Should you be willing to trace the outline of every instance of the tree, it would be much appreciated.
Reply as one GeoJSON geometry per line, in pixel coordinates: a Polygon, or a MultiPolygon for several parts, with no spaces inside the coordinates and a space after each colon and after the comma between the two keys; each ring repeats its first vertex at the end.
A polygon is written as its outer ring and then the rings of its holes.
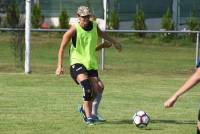
{"type": "MultiPolygon", "coordinates": [[[[186,24],[189,29],[190,30],[194,31],[198,31],[200,28],[200,23],[197,16],[196,10],[193,8],[192,11],[192,13],[190,17],[186,20],[186,24]]],[[[193,33],[189,34],[189,37],[193,40],[191,41],[195,41],[195,35],[196,34],[193,33]]]]}
{"type": "Polygon", "coordinates": [[[119,17],[116,11],[117,10],[115,10],[111,12],[110,25],[111,28],[114,29],[119,29],[119,17]]]}
{"type": "Polygon", "coordinates": [[[65,29],[69,28],[69,17],[66,11],[67,10],[62,10],[60,15],[59,18],[60,27],[61,29],[65,29]]]}
{"type": "MultiPolygon", "coordinates": [[[[132,27],[136,30],[145,30],[146,28],[145,19],[144,15],[144,11],[143,8],[139,7],[139,8],[136,12],[135,16],[134,17],[134,21],[132,27]]],[[[136,36],[143,37],[145,37],[145,33],[136,33],[136,36]]]]}
{"type": "Polygon", "coordinates": [[[43,18],[41,14],[41,10],[38,4],[34,4],[32,10],[32,20],[31,18],[32,23],[32,27],[35,28],[39,28],[42,23],[43,19],[43,18]]]}
{"type": "MultiPolygon", "coordinates": [[[[174,28],[173,22],[172,19],[172,13],[171,13],[169,8],[168,8],[162,18],[161,23],[161,28],[165,30],[173,30],[174,28]]],[[[166,40],[164,41],[168,41],[172,39],[173,37],[173,35],[169,33],[163,33],[165,34],[161,34],[161,39],[166,40]]]]}
{"type": "Polygon", "coordinates": [[[17,28],[19,23],[20,17],[20,13],[18,8],[15,2],[14,2],[10,4],[7,9],[6,14],[7,14],[6,17],[7,27],[16,28],[17,28]]]}
{"type": "Polygon", "coordinates": [[[174,28],[172,20],[172,15],[169,8],[168,8],[166,12],[163,16],[161,21],[161,25],[162,29],[169,30],[173,30],[174,28]]]}
{"type": "MultiPolygon", "coordinates": [[[[12,33],[11,40],[11,44],[12,52],[14,56],[15,60],[15,63],[16,67],[22,67],[23,69],[24,53],[24,31],[18,30],[20,31],[13,31],[12,33]]],[[[6,14],[7,14],[6,17],[6,21],[7,27],[16,28],[24,28],[24,23],[21,23],[20,14],[19,10],[15,2],[14,2],[10,4],[7,9],[6,14]]]]}

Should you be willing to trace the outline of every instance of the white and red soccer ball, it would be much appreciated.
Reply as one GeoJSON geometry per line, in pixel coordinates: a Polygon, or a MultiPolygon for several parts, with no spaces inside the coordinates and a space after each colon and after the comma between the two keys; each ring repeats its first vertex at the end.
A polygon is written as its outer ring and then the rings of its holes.
{"type": "Polygon", "coordinates": [[[144,111],[140,110],[141,111],[137,111],[136,114],[135,112],[132,118],[133,123],[136,127],[141,128],[147,127],[148,123],[149,125],[150,119],[150,118],[148,114],[144,111]]]}

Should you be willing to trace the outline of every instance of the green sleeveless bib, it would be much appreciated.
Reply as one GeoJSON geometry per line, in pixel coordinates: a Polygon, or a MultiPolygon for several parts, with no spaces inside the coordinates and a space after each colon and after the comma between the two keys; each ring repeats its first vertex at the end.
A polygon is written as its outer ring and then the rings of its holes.
{"type": "Polygon", "coordinates": [[[86,68],[87,70],[91,70],[92,69],[97,70],[98,68],[97,62],[96,47],[98,39],[97,29],[97,25],[96,22],[93,22],[93,26],[92,30],[88,31],[84,30],[79,24],[76,24],[76,31],[77,35],[76,42],[76,46],[75,48],[72,44],[71,46],[70,53],[70,65],[77,63],[83,64],[86,68]]]}

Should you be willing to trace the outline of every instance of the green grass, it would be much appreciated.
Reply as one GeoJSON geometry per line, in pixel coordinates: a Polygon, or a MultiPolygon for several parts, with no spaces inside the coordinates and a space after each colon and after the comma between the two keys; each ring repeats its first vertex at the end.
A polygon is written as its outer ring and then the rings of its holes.
{"type": "Polygon", "coordinates": [[[102,102],[100,108],[100,112],[107,120],[107,122],[93,126],[86,126],[83,122],[77,110],[77,106],[82,102],[81,98],[82,90],[70,79],[69,70],[67,59],[68,55],[65,55],[65,62],[66,72],[64,76],[60,77],[56,77],[54,73],[57,61],[57,52],[60,41],[60,36],[45,35],[43,36],[36,36],[32,37],[32,51],[31,55],[32,67],[32,75],[24,75],[22,70],[15,70],[14,67],[10,67],[12,63],[12,55],[9,51],[9,41],[7,36],[0,37],[0,49],[2,53],[0,53],[0,133],[5,134],[96,134],[108,134],[112,133],[119,134],[173,134],[191,134],[195,133],[199,98],[198,85],[192,90],[179,99],[174,108],[170,109],[164,109],[163,103],[186,79],[192,72],[194,65],[195,50],[193,46],[152,45],[149,40],[134,40],[125,38],[121,39],[123,43],[123,52],[119,53],[113,49],[106,49],[106,61],[105,70],[99,72],[101,78],[105,85],[105,89],[102,102]],[[132,124],[131,119],[134,112],[141,109],[149,113],[151,120],[149,126],[145,129],[138,129],[132,124]]]}

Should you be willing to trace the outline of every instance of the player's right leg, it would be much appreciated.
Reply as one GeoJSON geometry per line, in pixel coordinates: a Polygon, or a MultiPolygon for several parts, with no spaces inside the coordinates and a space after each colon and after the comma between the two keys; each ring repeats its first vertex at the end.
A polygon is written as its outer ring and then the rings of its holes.
{"type": "Polygon", "coordinates": [[[92,87],[91,89],[89,78],[88,80],[87,75],[83,74],[79,74],[77,77],[77,81],[81,84],[80,85],[83,90],[83,109],[87,118],[85,120],[87,124],[92,125],[94,122],[92,116],[92,93],[93,95],[92,87]]]}
{"type": "Polygon", "coordinates": [[[81,110],[79,111],[83,114],[86,114],[84,115],[83,116],[84,120],[87,124],[92,125],[94,122],[92,118],[92,97],[93,91],[91,87],[90,82],[87,75],[86,70],[84,66],[80,64],[75,64],[71,66],[70,70],[72,78],[76,81],[76,83],[80,85],[83,91],[83,106],[81,110]]]}

